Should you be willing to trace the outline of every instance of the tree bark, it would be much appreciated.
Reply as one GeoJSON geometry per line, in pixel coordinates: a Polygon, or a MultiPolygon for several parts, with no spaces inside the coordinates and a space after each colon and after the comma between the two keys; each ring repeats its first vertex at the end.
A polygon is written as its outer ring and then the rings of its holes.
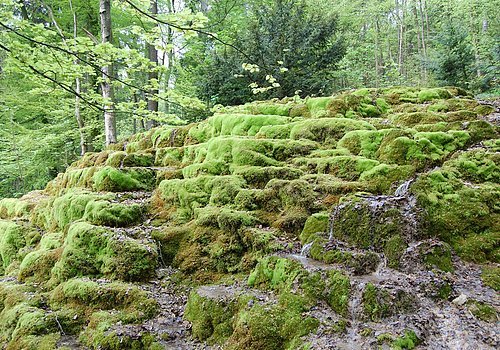
{"type": "MultiPolygon", "coordinates": [[[[148,44],[148,57],[151,63],[153,69],[149,71],[148,75],[149,83],[157,86],[158,82],[158,73],[157,69],[158,65],[158,51],[154,44],[148,44]]],[[[148,111],[153,115],[157,113],[159,109],[159,105],[156,97],[160,91],[156,86],[150,89],[147,103],[148,111]]],[[[154,16],[158,15],[158,4],[157,0],[150,0],[150,14],[154,16]]],[[[150,129],[158,125],[157,121],[153,119],[149,119],[147,122],[147,128],[150,129]]]]}
{"type": "MultiPolygon", "coordinates": [[[[87,141],[85,135],[84,129],[85,125],[83,119],[81,115],[81,110],[80,99],[79,95],[81,94],[81,82],[80,77],[75,77],[75,90],[78,94],[75,98],[75,117],[78,126],[80,139],[80,152],[82,156],[88,151],[87,145],[87,141]]],[[[71,0],[69,0],[70,9],[71,9],[73,17],[73,36],[76,41],[78,33],[78,25],[76,12],[74,10],[73,5],[71,0]]],[[[75,59],[73,64],[77,65],[79,64],[78,59],[75,59]]]]}
{"type": "MultiPolygon", "coordinates": [[[[110,79],[113,75],[113,64],[110,63],[102,67],[102,79],[101,88],[104,101],[104,115],[105,133],[106,145],[116,143],[117,139],[115,113],[114,114],[113,98],[114,98],[112,85],[110,79]]],[[[111,0],[100,0],[100,13],[101,29],[102,43],[104,44],[112,42],[111,3],[111,0]]]]}
{"type": "Polygon", "coordinates": [[[23,0],[19,0],[19,4],[21,5],[21,15],[23,20],[29,20],[29,17],[25,3],[23,0]]]}

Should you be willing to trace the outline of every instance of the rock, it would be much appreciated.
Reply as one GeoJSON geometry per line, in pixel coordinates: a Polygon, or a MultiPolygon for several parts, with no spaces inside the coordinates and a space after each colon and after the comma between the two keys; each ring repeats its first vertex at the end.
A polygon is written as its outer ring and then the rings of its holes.
{"type": "Polygon", "coordinates": [[[465,294],[462,293],[456,298],[452,301],[455,305],[461,306],[465,304],[467,302],[468,298],[465,294]]]}

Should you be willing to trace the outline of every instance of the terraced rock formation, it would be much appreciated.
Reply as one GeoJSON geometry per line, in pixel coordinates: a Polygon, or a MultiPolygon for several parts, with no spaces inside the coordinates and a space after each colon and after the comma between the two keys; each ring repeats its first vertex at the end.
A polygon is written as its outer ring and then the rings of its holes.
{"type": "Polygon", "coordinates": [[[477,102],[462,89],[392,88],[359,90],[329,97],[260,102],[224,109],[203,122],[180,127],[163,127],[139,134],[100,153],[89,153],[48,184],[44,191],[33,192],[21,198],[0,200],[0,341],[8,349],[215,349],[221,347],[228,349],[498,349],[500,202],[500,143],[497,105],[477,102]]]}

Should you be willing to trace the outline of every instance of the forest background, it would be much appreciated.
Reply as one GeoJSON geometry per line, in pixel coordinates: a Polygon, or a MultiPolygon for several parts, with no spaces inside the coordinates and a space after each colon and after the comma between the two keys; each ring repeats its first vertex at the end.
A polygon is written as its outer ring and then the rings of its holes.
{"type": "Polygon", "coordinates": [[[40,188],[85,152],[102,150],[107,144],[159,125],[180,125],[204,119],[223,105],[234,105],[256,100],[290,97],[296,99],[329,94],[348,89],[402,85],[413,86],[457,86],[470,90],[480,98],[495,98],[499,96],[500,29],[498,11],[500,0],[134,0],[0,0],[0,197],[17,197],[31,190],[40,188]]]}

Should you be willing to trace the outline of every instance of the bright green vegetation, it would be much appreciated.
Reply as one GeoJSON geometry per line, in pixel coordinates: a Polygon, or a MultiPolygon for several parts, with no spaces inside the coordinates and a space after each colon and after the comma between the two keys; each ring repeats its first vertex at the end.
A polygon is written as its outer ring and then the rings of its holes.
{"type": "MultiPolygon", "coordinates": [[[[339,335],[348,329],[355,293],[361,293],[359,312],[365,321],[377,323],[419,307],[414,293],[369,282],[361,290],[357,276],[371,274],[385,261],[387,268],[404,269],[411,263],[432,271],[437,278],[424,287],[430,299],[447,304],[454,294],[452,275],[455,271],[455,256],[483,265],[482,283],[498,291],[499,223],[500,182],[498,127],[479,118],[483,107],[456,89],[385,88],[359,90],[330,97],[298,98],[220,108],[218,113],[202,122],[176,127],[154,128],[100,152],[88,153],[49,183],[44,191],[36,191],[17,199],[0,200],[0,274],[7,279],[0,281],[0,292],[4,303],[0,316],[0,342],[14,349],[16,341],[22,349],[53,349],[61,334],[56,318],[67,334],[76,336],[83,345],[93,348],[159,348],[161,340],[154,333],[144,332],[139,339],[117,333],[116,326],[140,323],[158,314],[158,305],[140,286],[155,277],[156,268],[165,265],[178,269],[174,280],[193,284],[184,317],[193,324],[192,334],[198,339],[230,349],[290,349],[307,348],[306,336],[315,333],[321,322],[314,316],[317,307],[327,308],[336,317],[328,328],[339,335]],[[392,196],[397,187],[413,177],[409,190],[415,200],[392,196]],[[309,245],[308,258],[289,255],[300,246],[309,245]],[[203,284],[237,280],[235,286],[198,286],[203,284]],[[408,260],[401,257],[416,240],[420,242],[408,260]]],[[[413,349],[419,342],[414,333],[410,331],[379,340],[397,349],[413,349]]],[[[467,306],[478,319],[490,322],[498,316],[488,303],[471,302],[467,306]]],[[[365,337],[374,337],[373,327],[362,331],[365,337]]]]}
{"type": "Polygon", "coordinates": [[[303,343],[300,337],[306,335],[318,327],[318,320],[310,317],[303,317],[302,313],[308,309],[304,303],[303,297],[287,292],[282,292],[276,305],[263,305],[251,295],[243,294],[238,297],[230,296],[226,300],[208,295],[200,295],[200,291],[193,291],[190,295],[186,309],[186,318],[193,323],[193,335],[201,340],[205,340],[210,344],[222,344],[229,349],[260,349],[264,350],[279,349],[296,349],[303,343]]]}
{"type": "Polygon", "coordinates": [[[489,304],[473,300],[472,300],[467,303],[468,310],[476,317],[482,320],[482,321],[494,323],[499,321],[500,318],[497,311],[494,306],[489,305],[489,304]]]}

